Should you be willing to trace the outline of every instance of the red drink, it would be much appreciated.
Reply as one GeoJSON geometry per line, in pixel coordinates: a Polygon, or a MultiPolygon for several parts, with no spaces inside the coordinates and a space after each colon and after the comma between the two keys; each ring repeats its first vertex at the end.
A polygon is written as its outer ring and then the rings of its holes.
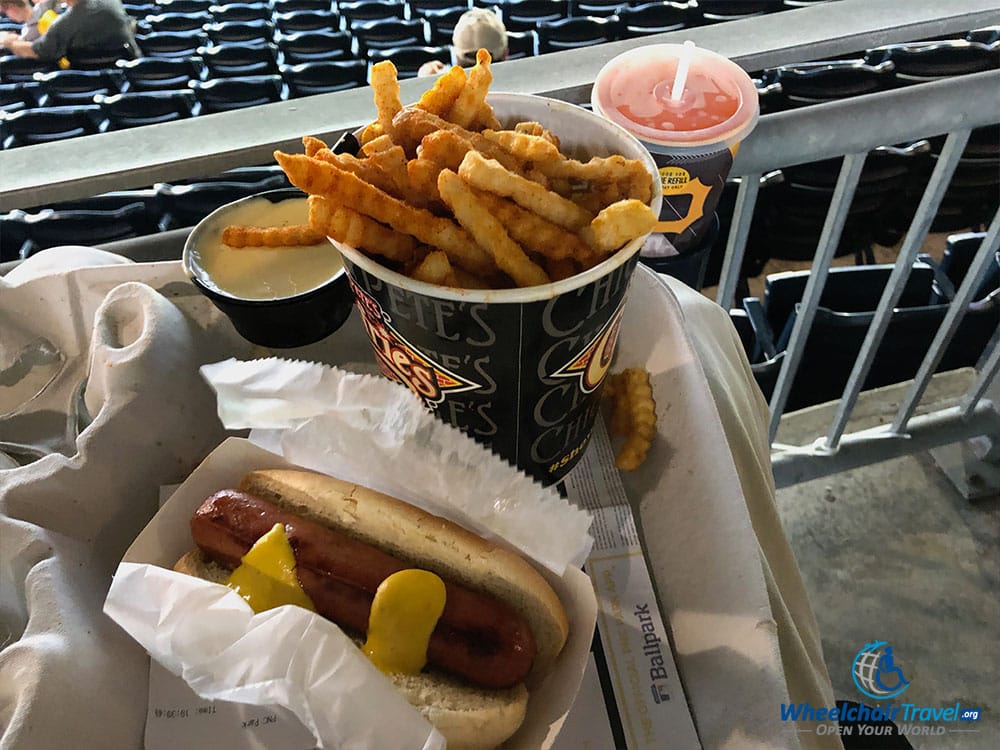
{"type": "Polygon", "coordinates": [[[732,61],[706,50],[678,45],[651,45],[627,52],[610,61],[597,76],[592,93],[593,110],[620,125],[641,140],[653,156],[659,168],[664,196],[659,231],[665,234],[680,252],[694,248],[706,233],[739,144],[755,125],[759,111],[756,91],[752,79],[732,61]],[[684,56],[689,56],[689,67],[681,89],[673,93],[684,56]]]}

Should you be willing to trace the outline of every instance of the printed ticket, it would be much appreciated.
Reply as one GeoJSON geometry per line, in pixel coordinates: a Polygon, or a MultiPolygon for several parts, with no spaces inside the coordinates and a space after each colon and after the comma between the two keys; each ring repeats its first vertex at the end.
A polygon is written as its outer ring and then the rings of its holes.
{"type": "MultiPolygon", "coordinates": [[[[594,584],[598,600],[598,638],[595,643],[598,671],[604,670],[608,712],[617,747],[629,750],[645,750],[669,746],[678,750],[701,748],[670,647],[670,641],[657,604],[632,511],[614,463],[614,457],[603,421],[597,419],[586,456],[563,482],[569,499],[588,509],[595,516],[591,532],[596,542],[585,567],[594,584]]],[[[589,721],[603,722],[592,713],[589,721]]]]}

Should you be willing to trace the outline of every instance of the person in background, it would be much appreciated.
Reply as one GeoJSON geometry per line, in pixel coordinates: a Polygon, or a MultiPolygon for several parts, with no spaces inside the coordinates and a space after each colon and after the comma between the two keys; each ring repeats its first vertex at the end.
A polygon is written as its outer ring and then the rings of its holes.
{"type": "Polygon", "coordinates": [[[132,31],[132,23],[121,4],[120,0],[65,0],[67,11],[54,20],[45,33],[32,42],[12,34],[0,38],[0,46],[17,56],[55,61],[77,50],[122,50],[124,56],[126,46],[134,55],[138,55],[138,49],[132,31]]]}
{"type": "MultiPolygon", "coordinates": [[[[454,64],[466,67],[474,65],[476,61],[476,52],[481,48],[485,48],[490,54],[494,62],[502,61],[508,54],[507,30],[497,14],[490,10],[482,8],[474,8],[463,14],[459,19],[453,32],[453,56],[454,64]]],[[[417,72],[420,77],[436,75],[444,71],[447,66],[439,60],[433,60],[423,64],[417,72]]]]}
{"type": "Polygon", "coordinates": [[[23,24],[20,34],[20,39],[28,41],[34,41],[44,34],[58,16],[58,7],[61,0],[41,0],[37,3],[32,0],[33,4],[30,16],[23,24]]]}

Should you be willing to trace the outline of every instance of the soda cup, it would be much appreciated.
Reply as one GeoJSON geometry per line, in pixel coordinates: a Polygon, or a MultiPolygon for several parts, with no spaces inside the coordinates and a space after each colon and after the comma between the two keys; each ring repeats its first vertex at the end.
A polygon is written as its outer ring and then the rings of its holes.
{"type": "Polygon", "coordinates": [[[662,185],[663,200],[657,232],[664,233],[680,254],[699,246],[710,231],[713,217],[740,142],[752,131],[759,117],[758,95],[751,77],[728,58],[689,44],[681,45],[668,44],[640,47],[613,58],[599,72],[592,89],[592,110],[632,133],[648,149],[657,165],[662,185]]]}

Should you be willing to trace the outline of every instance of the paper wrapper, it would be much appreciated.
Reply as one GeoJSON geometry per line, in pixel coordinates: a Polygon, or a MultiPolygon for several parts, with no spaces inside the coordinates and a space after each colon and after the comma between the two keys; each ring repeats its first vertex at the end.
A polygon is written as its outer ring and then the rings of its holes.
{"type": "Polygon", "coordinates": [[[463,525],[490,539],[505,543],[559,575],[569,566],[581,567],[591,548],[590,515],[518,471],[455,428],[436,419],[412,392],[381,377],[351,373],[342,369],[311,363],[272,359],[243,362],[234,359],[201,368],[203,374],[217,393],[220,418],[228,429],[254,428],[250,440],[298,465],[354,482],[399,498],[463,525]]]}
{"type": "MultiPolygon", "coordinates": [[[[528,525],[590,518],[508,467],[459,432],[407,409],[410,393],[378,379],[306,363],[262,362],[229,364],[210,378],[220,395],[220,410],[227,421],[249,411],[234,405],[256,401],[232,396],[246,387],[261,394],[257,422],[270,427],[258,435],[290,450],[285,459],[241,439],[230,439],[217,448],[180,487],[130,547],[115,576],[104,611],[144,647],[155,660],[185,680],[202,698],[289,708],[312,734],[320,748],[444,747],[443,739],[392,687],[337,626],[306,610],[287,606],[256,615],[229,589],[167,570],[192,546],[188,522],[195,509],[215,490],[235,486],[248,470],[291,466],[290,454],[301,455],[308,466],[384,491],[401,475],[428,492],[433,483],[454,483],[447,497],[483,497],[493,510],[484,511],[471,502],[458,502],[463,510],[449,515],[475,517],[495,538],[522,549],[536,534],[514,541],[528,525]],[[298,386],[315,395],[333,386],[333,401],[318,397],[309,406],[290,396],[298,386]],[[382,384],[403,395],[402,402],[369,401],[367,396],[383,398],[382,384]],[[340,465],[339,445],[365,436],[370,438],[347,453],[340,465]],[[423,479],[408,476],[408,461],[425,462],[423,479]],[[262,397],[272,387],[285,394],[285,406],[262,397]],[[499,482],[492,493],[483,494],[484,476],[499,482]],[[289,418],[296,426],[286,430],[273,429],[289,418]],[[442,440],[457,443],[440,453],[442,440]],[[533,517],[532,492],[539,512],[533,517]],[[390,439],[396,429],[406,438],[390,439]],[[323,416],[303,417],[317,409],[323,416]]],[[[533,561],[562,599],[570,624],[570,638],[553,670],[537,685],[528,684],[531,694],[526,721],[505,748],[550,748],[579,689],[596,622],[596,602],[591,582],[570,560],[591,547],[585,532],[544,565],[533,561]]]]}

